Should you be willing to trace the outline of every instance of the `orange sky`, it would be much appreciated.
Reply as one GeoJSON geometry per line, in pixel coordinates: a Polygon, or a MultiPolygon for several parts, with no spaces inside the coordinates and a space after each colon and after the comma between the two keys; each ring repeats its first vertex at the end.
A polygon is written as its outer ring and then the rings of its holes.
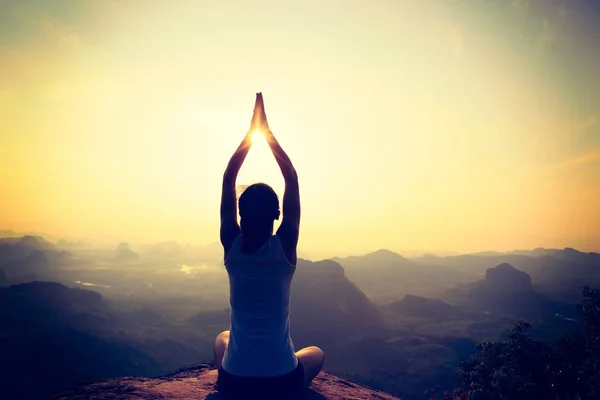
{"type": "MultiPolygon", "coordinates": [[[[45,232],[62,237],[91,239],[107,235],[134,242],[172,240],[206,243],[217,241],[220,180],[227,161],[249,126],[255,93],[262,90],[271,127],[294,162],[300,176],[303,213],[300,244],[303,253],[316,258],[368,252],[377,249],[468,252],[483,250],[568,246],[600,252],[600,83],[595,74],[600,68],[600,49],[594,39],[600,36],[600,11],[592,1],[507,1],[453,2],[444,0],[291,2],[173,1],[35,1],[2,3],[0,12],[0,229],[45,232]]],[[[265,180],[281,193],[282,183],[275,162],[264,146],[253,149],[239,179],[241,184],[265,180]]]]}

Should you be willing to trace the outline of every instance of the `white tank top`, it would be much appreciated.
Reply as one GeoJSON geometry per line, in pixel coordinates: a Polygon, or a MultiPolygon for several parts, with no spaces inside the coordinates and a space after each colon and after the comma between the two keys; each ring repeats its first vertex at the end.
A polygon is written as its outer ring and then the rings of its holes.
{"type": "Polygon", "coordinates": [[[242,237],[240,234],[235,240],[225,260],[225,265],[229,276],[230,288],[231,320],[229,344],[225,352],[222,364],[223,369],[234,376],[270,377],[284,375],[294,370],[298,363],[290,333],[289,307],[291,282],[296,268],[286,258],[278,236],[272,235],[263,246],[251,254],[241,253],[242,237]]]}

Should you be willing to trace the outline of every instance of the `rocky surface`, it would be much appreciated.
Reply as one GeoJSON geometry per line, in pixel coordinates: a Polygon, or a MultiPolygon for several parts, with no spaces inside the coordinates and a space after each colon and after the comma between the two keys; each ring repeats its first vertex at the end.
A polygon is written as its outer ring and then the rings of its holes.
{"type": "MultiPolygon", "coordinates": [[[[128,400],[181,400],[185,399],[218,400],[223,398],[214,388],[218,372],[208,364],[201,364],[199,366],[179,371],[170,375],[158,378],[152,378],[130,377],[113,379],[96,382],[56,397],[54,400],[111,400],[115,399],[128,400]]],[[[321,372],[308,389],[299,399],[314,400],[364,400],[368,399],[381,400],[398,400],[397,398],[382,392],[367,388],[324,372],[321,372]]],[[[262,398],[248,395],[248,399],[262,398]]]]}

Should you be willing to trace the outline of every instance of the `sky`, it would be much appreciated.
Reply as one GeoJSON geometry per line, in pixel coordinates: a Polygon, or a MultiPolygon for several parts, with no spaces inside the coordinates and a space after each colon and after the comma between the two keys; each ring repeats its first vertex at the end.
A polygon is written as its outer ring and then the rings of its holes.
{"type": "MultiPolygon", "coordinates": [[[[225,164],[249,128],[255,93],[262,91],[270,127],[294,163],[300,179],[302,210],[299,255],[314,258],[360,254],[384,248],[396,251],[447,251],[466,252],[552,247],[600,252],[600,45],[600,8],[595,0],[496,0],[252,1],[152,1],[0,0],[0,229],[45,232],[59,237],[138,242],[176,241],[196,243],[218,242],[220,189],[225,164]]],[[[251,150],[237,184],[265,181],[283,195],[283,179],[265,143],[258,142],[251,150]]]]}

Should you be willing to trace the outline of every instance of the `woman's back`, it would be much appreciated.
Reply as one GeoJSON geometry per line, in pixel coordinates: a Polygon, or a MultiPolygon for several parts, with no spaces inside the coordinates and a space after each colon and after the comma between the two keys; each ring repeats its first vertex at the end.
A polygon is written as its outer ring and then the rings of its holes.
{"type": "Polygon", "coordinates": [[[264,109],[262,94],[257,93],[250,129],[230,159],[223,177],[220,212],[220,236],[230,283],[231,327],[217,336],[214,348],[215,366],[219,372],[217,385],[223,393],[238,393],[246,397],[258,393],[278,393],[278,398],[283,398],[307,387],[323,366],[324,356],[322,350],[315,346],[308,347],[294,353],[294,346],[290,336],[289,308],[291,283],[295,270],[301,211],[298,176],[289,158],[278,142],[269,127],[264,109]],[[278,196],[268,184],[256,183],[247,187],[236,202],[236,178],[252,144],[251,136],[256,130],[263,133],[282,173],[285,183],[282,212],[280,208],[278,196]],[[282,214],[283,218],[275,236],[273,236],[274,223],[282,214]],[[240,222],[238,222],[238,205],[240,222]]]}
{"type": "Polygon", "coordinates": [[[262,246],[251,254],[242,252],[243,236],[239,235],[235,240],[225,261],[230,283],[231,323],[230,341],[223,359],[223,366],[229,373],[241,376],[279,376],[294,370],[298,364],[290,335],[289,308],[291,283],[296,267],[289,263],[284,253],[279,237],[271,235],[262,246]]]}

